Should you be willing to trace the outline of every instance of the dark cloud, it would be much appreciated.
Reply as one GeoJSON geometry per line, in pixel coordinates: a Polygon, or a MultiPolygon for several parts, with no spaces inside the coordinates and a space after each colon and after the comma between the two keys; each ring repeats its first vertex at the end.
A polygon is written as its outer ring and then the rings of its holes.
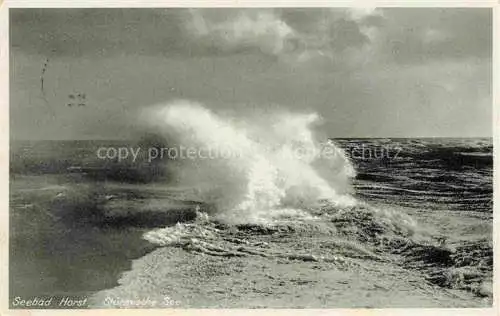
{"type": "Polygon", "coordinates": [[[466,58],[470,57],[491,58],[492,44],[492,10],[487,8],[464,9],[456,8],[394,8],[370,11],[348,9],[302,8],[262,9],[107,9],[11,9],[11,45],[27,52],[77,56],[88,54],[163,54],[177,56],[191,56],[248,53],[259,53],[272,56],[295,55],[326,55],[342,63],[342,53],[368,47],[375,52],[371,57],[385,62],[414,63],[423,62],[427,59],[466,58]]]}
{"type": "Polygon", "coordinates": [[[308,47],[335,52],[341,52],[348,48],[356,47],[360,47],[370,42],[370,39],[361,30],[361,26],[370,26],[379,21],[374,16],[373,19],[367,19],[368,15],[357,21],[350,13],[349,9],[304,8],[279,9],[281,18],[297,32],[299,38],[303,39],[308,47]]]}
{"type": "Polygon", "coordinates": [[[172,10],[158,9],[100,9],[11,9],[11,45],[28,52],[45,54],[51,52],[57,55],[81,56],[86,54],[129,53],[138,53],[179,52],[186,48],[187,44],[183,39],[183,16],[187,16],[187,10],[181,9],[172,10]]]}
{"type": "Polygon", "coordinates": [[[171,54],[181,56],[250,53],[259,53],[276,56],[320,51],[325,54],[341,52],[350,47],[360,47],[370,41],[360,29],[361,25],[348,14],[348,10],[322,9],[238,9],[231,8],[219,9],[102,9],[11,9],[11,46],[33,53],[79,56],[88,54],[92,55],[121,54],[171,54]]]}
{"type": "Polygon", "coordinates": [[[241,9],[102,9],[11,9],[11,103],[12,135],[17,133],[20,138],[95,137],[114,137],[118,129],[127,130],[129,122],[121,117],[134,117],[137,108],[177,98],[198,100],[216,109],[256,107],[277,103],[294,110],[311,109],[324,116],[330,136],[394,136],[466,136],[491,135],[491,73],[492,19],[491,9],[422,8],[352,9],[325,8],[241,9]],[[67,95],[76,89],[87,92],[90,106],[77,111],[64,106],[67,95]],[[40,92],[40,72],[48,54],[54,54],[44,78],[47,98],[57,117],[53,119],[40,92]]]}

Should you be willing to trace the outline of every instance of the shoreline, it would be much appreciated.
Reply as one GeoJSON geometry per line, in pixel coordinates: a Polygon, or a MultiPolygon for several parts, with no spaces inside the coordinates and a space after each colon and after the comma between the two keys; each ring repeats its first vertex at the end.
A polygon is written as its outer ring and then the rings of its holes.
{"type": "Polygon", "coordinates": [[[351,270],[340,269],[332,265],[321,267],[298,261],[286,263],[262,258],[235,258],[225,259],[188,253],[178,248],[158,248],[153,252],[133,261],[132,269],[123,274],[118,287],[97,292],[90,298],[90,307],[95,308],[146,308],[142,306],[106,304],[106,300],[113,299],[117,302],[146,299],[156,303],[148,308],[167,308],[171,307],[190,308],[366,308],[425,307],[429,308],[474,307],[491,307],[491,300],[479,298],[463,291],[451,290],[425,283],[419,273],[381,263],[370,263],[370,267],[360,265],[351,270]],[[166,300],[180,303],[173,306],[160,305],[166,300]]]}
{"type": "MultiPolygon", "coordinates": [[[[134,306],[133,302],[147,299],[150,308],[170,308],[174,307],[189,308],[335,308],[434,307],[446,308],[459,307],[492,307],[492,297],[487,294],[484,298],[462,289],[451,289],[429,282],[424,271],[398,265],[398,257],[394,255],[390,261],[380,261],[375,258],[357,258],[346,256],[345,260],[325,262],[312,261],[294,258],[252,256],[240,257],[228,257],[188,251],[178,247],[167,246],[158,248],[142,257],[133,261],[131,269],[123,273],[119,281],[119,286],[97,292],[89,299],[93,308],[144,308],[144,306],[134,306]],[[161,305],[166,300],[171,303],[161,305]]],[[[434,221],[422,216],[419,210],[401,208],[401,212],[406,212],[414,217],[423,225],[434,221]]],[[[294,240],[274,240],[280,248],[294,249],[294,240]]],[[[322,242],[330,240],[335,236],[324,236],[314,242],[322,242]]],[[[444,220],[437,212],[430,215],[449,222],[450,216],[444,220]]],[[[461,223],[470,227],[471,223],[461,223]]],[[[456,219],[464,219],[456,215],[456,219]]],[[[482,221],[477,219],[478,225],[482,221]]],[[[253,236],[258,240],[260,236],[253,236]]]]}

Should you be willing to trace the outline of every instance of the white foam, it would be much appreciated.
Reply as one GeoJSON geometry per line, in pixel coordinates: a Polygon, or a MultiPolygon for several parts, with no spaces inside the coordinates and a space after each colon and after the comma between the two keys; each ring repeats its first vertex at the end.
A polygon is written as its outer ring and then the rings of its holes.
{"type": "Polygon", "coordinates": [[[220,212],[220,217],[237,218],[241,221],[249,220],[280,209],[298,209],[320,200],[327,200],[340,206],[352,205],[356,201],[348,195],[350,178],[354,175],[354,169],[342,151],[331,142],[320,143],[315,138],[313,126],[320,118],[315,114],[302,114],[283,112],[271,112],[264,116],[229,118],[215,113],[200,104],[186,101],[178,101],[168,104],[155,106],[147,110],[146,116],[148,124],[157,128],[167,139],[169,146],[199,149],[206,154],[208,149],[213,154],[211,158],[179,159],[175,161],[167,161],[179,185],[187,185],[196,187],[201,199],[208,203],[212,203],[220,212]],[[231,153],[224,156],[219,153],[231,153]]]}

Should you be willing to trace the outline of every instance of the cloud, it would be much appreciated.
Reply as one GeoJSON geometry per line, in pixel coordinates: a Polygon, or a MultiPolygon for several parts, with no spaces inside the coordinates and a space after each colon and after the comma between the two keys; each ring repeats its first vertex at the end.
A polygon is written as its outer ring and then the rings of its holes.
{"type": "MultiPolygon", "coordinates": [[[[488,135],[491,130],[491,67],[492,25],[490,9],[401,9],[276,8],[272,9],[12,9],[12,85],[13,114],[18,127],[33,126],[38,130],[27,129],[26,134],[35,135],[41,127],[51,126],[54,136],[65,135],[70,128],[60,126],[82,126],[76,135],[87,125],[94,132],[95,121],[113,121],[140,106],[173,98],[183,98],[199,100],[219,109],[256,108],[263,104],[276,103],[295,110],[314,109],[328,121],[329,134],[335,136],[433,136],[488,135]],[[50,103],[57,107],[59,123],[52,120],[40,95],[39,77],[42,63],[53,49],[54,53],[46,79],[47,90],[54,95],[50,103]],[[95,106],[86,118],[64,105],[66,96],[76,88],[85,90],[95,106]],[[57,132],[62,127],[65,133],[57,132]]],[[[116,136],[117,125],[108,130],[110,136],[116,136]]]]}
{"type": "Polygon", "coordinates": [[[212,46],[216,49],[226,52],[230,50],[234,52],[254,48],[265,54],[276,55],[283,53],[287,48],[287,40],[294,37],[294,31],[285,23],[276,17],[272,11],[266,10],[230,10],[227,15],[221,16],[220,12],[216,12],[212,9],[205,10],[201,9],[190,10],[191,15],[191,19],[187,26],[190,34],[199,45],[212,46]]]}
{"type": "Polygon", "coordinates": [[[147,9],[115,9],[103,8],[81,9],[61,9],[46,8],[42,9],[10,9],[11,29],[11,46],[30,53],[69,56],[96,55],[138,53],[147,54],[167,52],[179,52],[186,48],[183,38],[183,20],[188,10],[182,9],[169,10],[147,9]]]}
{"type": "Polygon", "coordinates": [[[374,10],[343,9],[305,8],[280,9],[282,20],[292,27],[296,34],[298,41],[302,43],[308,53],[314,53],[334,59],[346,52],[359,49],[370,43],[370,38],[366,32],[372,25],[368,18],[375,15],[374,10]]]}
{"type": "Polygon", "coordinates": [[[379,15],[374,10],[309,8],[300,9],[290,8],[282,9],[193,9],[189,11],[191,15],[186,24],[192,49],[205,54],[210,52],[219,54],[256,52],[269,56],[274,56],[282,60],[297,62],[320,58],[327,58],[331,63],[343,59],[354,50],[358,50],[370,42],[369,33],[374,24],[367,18],[379,15]]]}
{"type": "Polygon", "coordinates": [[[337,57],[350,49],[358,49],[369,43],[370,39],[366,32],[371,26],[368,18],[374,16],[373,10],[325,9],[320,8],[294,9],[237,9],[233,8],[217,9],[104,9],[14,9],[11,14],[12,32],[12,46],[36,53],[45,53],[50,52],[60,55],[68,55],[79,56],[87,54],[160,54],[180,56],[193,56],[256,53],[295,60],[307,60],[315,56],[337,57]]]}
{"type": "Polygon", "coordinates": [[[176,56],[199,56],[253,53],[294,61],[308,61],[326,58],[327,62],[339,67],[370,63],[420,63],[436,59],[491,58],[492,44],[492,10],[487,8],[466,9],[454,8],[387,8],[383,9],[363,8],[268,8],[260,9],[248,8],[186,9],[11,9],[11,37],[13,46],[32,53],[79,56],[83,55],[136,54],[176,56]]]}
{"type": "Polygon", "coordinates": [[[383,10],[384,22],[373,42],[381,59],[402,63],[422,63],[428,60],[465,59],[472,57],[477,58],[491,58],[492,52],[492,10],[488,8],[393,8],[383,10]]]}

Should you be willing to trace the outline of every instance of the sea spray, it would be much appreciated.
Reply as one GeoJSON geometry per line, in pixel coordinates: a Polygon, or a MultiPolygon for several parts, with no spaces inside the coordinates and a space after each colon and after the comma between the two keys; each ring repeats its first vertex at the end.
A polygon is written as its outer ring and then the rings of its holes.
{"type": "Polygon", "coordinates": [[[197,103],[186,101],[177,101],[169,104],[155,106],[146,110],[144,118],[149,126],[165,137],[169,146],[182,146],[200,154],[193,159],[178,159],[166,162],[174,175],[175,180],[179,185],[196,187],[200,199],[205,203],[212,204],[218,212],[218,216],[233,221],[254,221],[260,218],[272,216],[275,210],[281,210],[280,214],[289,209],[291,213],[296,213],[300,209],[321,200],[326,200],[339,207],[352,205],[356,202],[350,195],[350,179],[354,174],[354,169],[342,151],[331,141],[318,142],[312,127],[320,120],[317,114],[303,114],[284,112],[272,112],[262,116],[229,117],[218,114],[197,103]],[[209,151],[212,155],[200,155],[209,151]],[[224,156],[216,153],[230,153],[224,156]]]}

